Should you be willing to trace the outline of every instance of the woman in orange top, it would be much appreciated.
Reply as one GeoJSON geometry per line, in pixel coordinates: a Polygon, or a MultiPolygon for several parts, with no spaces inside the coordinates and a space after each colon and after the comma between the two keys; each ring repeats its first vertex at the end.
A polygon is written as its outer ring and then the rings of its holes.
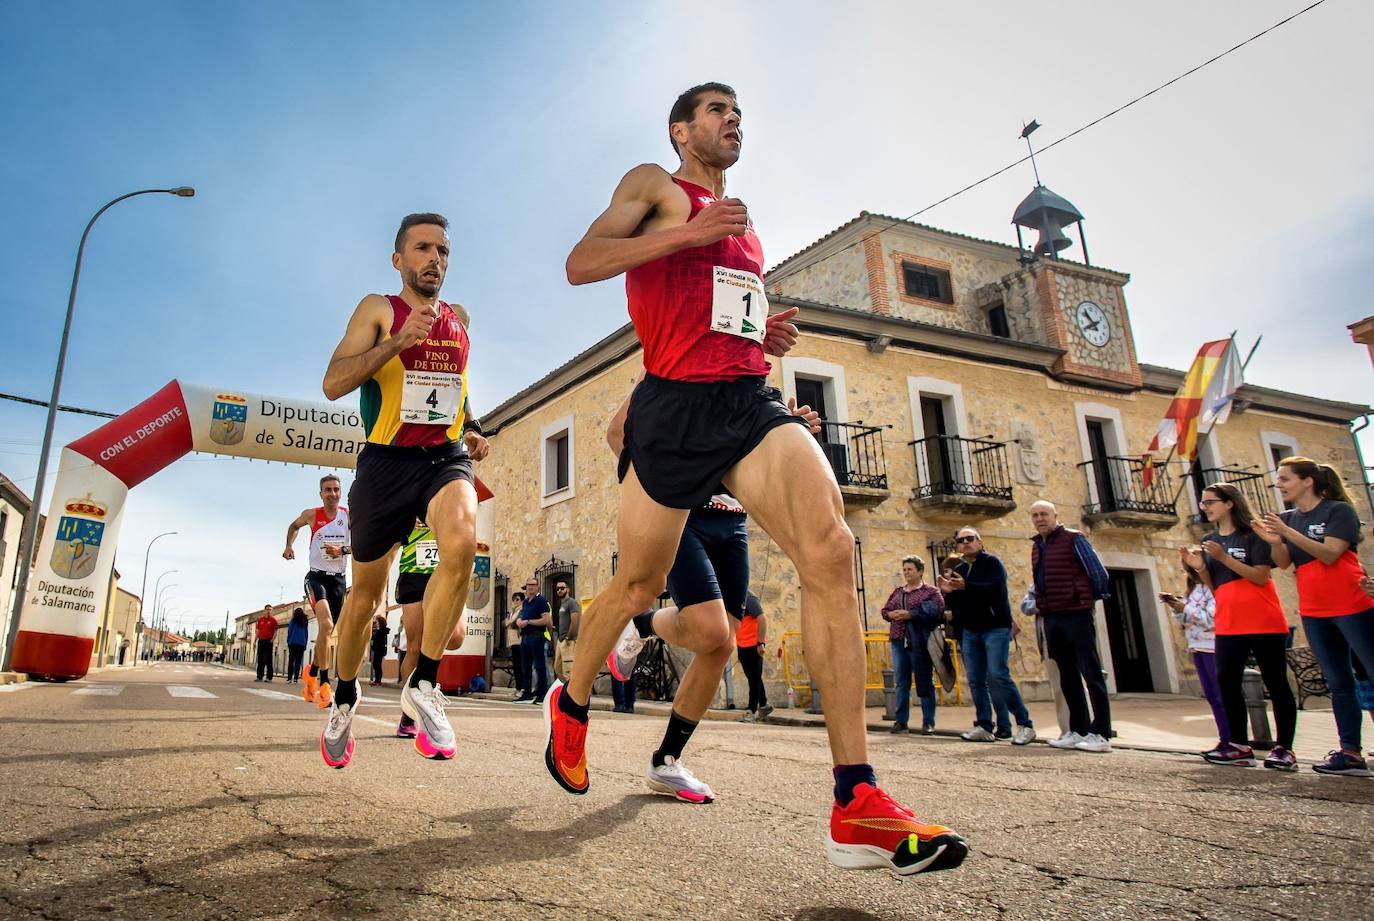
{"type": "Polygon", "coordinates": [[[1185,559],[1215,596],[1215,652],[1218,683],[1226,713],[1230,742],[1203,755],[1209,763],[1248,766],[1255,764],[1252,748],[1244,743],[1249,736],[1242,682],[1247,659],[1253,654],[1273,704],[1278,742],[1263,762],[1266,768],[1292,772],[1298,767],[1292,749],[1296,729],[1297,705],[1287,679],[1286,648],[1289,631],[1287,621],[1270,575],[1273,564],[1270,547],[1253,529],[1254,517],[1243,495],[1234,485],[1222,482],[1207,487],[1199,504],[1205,518],[1217,529],[1203,539],[1201,548],[1186,552],[1185,559]]]}
{"type": "Polygon", "coordinates": [[[1306,457],[1293,456],[1281,460],[1275,481],[1283,500],[1294,506],[1280,515],[1268,515],[1256,527],[1262,537],[1272,545],[1274,562],[1282,568],[1296,566],[1299,607],[1305,634],[1323,672],[1331,695],[1341,748],[1313,768],[1320,773],[1370,777],[1370,771],[1361,752],[1361,715],[1356,696],[1352,652],[1365,663],[1374,662],[1374,606],[1360,585],[1365,573],[1353,549],[1361,540],[1361,523],[1339,474],[1329,465],[1319,464],[1306,457]]]}

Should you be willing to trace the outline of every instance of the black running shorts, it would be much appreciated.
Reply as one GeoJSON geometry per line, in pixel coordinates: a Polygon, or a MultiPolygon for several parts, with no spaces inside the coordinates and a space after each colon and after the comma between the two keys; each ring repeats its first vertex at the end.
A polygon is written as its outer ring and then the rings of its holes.
{"type": "Polygon", "coordinates": [[[404,605],[423,601],[425,589],[432,574],[431,572],[405,572],[398,575],[395,591],[396,602],[404,605]]]}
{"type": "Polygon", "coordinates": [[[722,600],[728,613],[738,619],[743,615],[749,580],[749,563],[746,515],[707,509],[696,509],[689,515],[678,548],[674,563],[667,580],[668,591],[679,609],[714,600],[722,600]]]}
{"type": "Polygon", "coordinates": [[[369,443],[361,451],[348,499],[352,553],[357,562],[366,563],[380,559],[409,536],[417,520],[426,518],[429,503],[445,485],[455,480],[474,481],[471,460],[462,444],[454,443],[432,448],[399,447],[369,443]]]}
{"type": "Polygon", "coordinates": [[[717,491],[726,473],[750,453],[773,427],[790,422],[805,423],[787,410],[777,389],[768,386],[763,376],[716,382],[682,382],[647,374],[632,394],[625,427],[625,446],[619,459],[618,476],[623,481],[631,464],[647,495],[661,505],[681,509],[698,509],[717,491]]]}
{"type": "Polygon", "coordinates": [[[331,616],[336,623],[341,613],[346,592],[346,583],[344,574],[310,570],[305,577],[304,586],[305,596],[312,607],[322,600],[326,602],[331,616]]]}

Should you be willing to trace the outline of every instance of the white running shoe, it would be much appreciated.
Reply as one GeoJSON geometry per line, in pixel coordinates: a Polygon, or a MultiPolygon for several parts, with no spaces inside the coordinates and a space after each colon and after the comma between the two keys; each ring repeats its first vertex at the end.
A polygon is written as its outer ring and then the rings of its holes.
{"type": "Polygon", "coordinates": [[[1036,733],[1033,727],[1024,725],[1018,727],[1012,738],[1012,744],[1018,746],[1026,745],[1034,741],[1037,737],[1036,733]]]}
{"type": "Polygon", "coordinates": [[[758,722],[765,722],[769,716],[774,711],[774,707],[768,703],[764,703],[757,709],[755,720],[758,722]]]}
{"type": "MultiPolygon", "coordinates": [[[[351,732],[351,722],[356,710],[356,704],[340,706],[336,699],[330,707],[327,725],[321,736],[320,748],[323,759],[328,766],[339,769],[349,765],[355,746],[355,742],[351,732]]],[[[361,703],[361,697],[359,693],[357,703],[361,703]]]]}
{"type": "Polygon", "coordinates": [[[613,649],[607,658],[608,668],[614,678],[622,682],[630,680],[638,657],[645,644],[645,639],[639,636],[638,629],[632,619],[625,626],[613,649]]]}
{"type": "Polygon", "coordinates": [[[1084,737],[1070,730],[1066,732],[1057,739],[1049,740],[1047,744],[1052,747],[1059,749],[1071,749],[1076,747],[1079,743],[1083,741],[1084,737]]]}
{"type": "Polygon", "coordinates": [[[964,741],[979,742],[996,742],[996,736],[981,726],[977,726],[972,729],[961,734],[960,736],[964,741]]]}
{"type": "Polygon", "coordinates": [[[421,680],[416,687],[408,683],[402,691],[401,702],[403,712],[416,723],[418,732],[415,738],[415,748],[423,757],[439,760],[451,759],[456,753],[456,741],[454,732],[445,713],[446,698],[440,689],[428,681],[421,680]]]}
{"type": "Polygon", "coordinates": [[[1109,741],[1101,735],[1094,733],[1089,733],[1074,745],[1075,750],[1098,753],[1106,753],[1111,751],[1111,746],[1109,741]]]}
{"type": "Polygon", "coordinates": [[[671,756],[666,756],[662,766],[656,767],[651,760],[645,774],[647,784],[652,791],[673,795],[680,800],[696,804],[711,803],[714,799],[714,794],[709,786],[698,779],[685,766],[671,756]]]}

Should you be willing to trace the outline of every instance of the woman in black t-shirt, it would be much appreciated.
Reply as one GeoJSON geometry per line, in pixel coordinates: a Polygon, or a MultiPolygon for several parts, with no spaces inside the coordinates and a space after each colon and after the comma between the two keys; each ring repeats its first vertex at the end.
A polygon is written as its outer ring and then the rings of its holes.
{"type": "Polygon", "coordinates": [[[1205,517],[1217,530],[1203,538],[1201,548],[1187,552],[1185,559],[1215,595],[1215,629],[1217,678],[1227,718],[1230,743],[1203,754],[1208,763],[1247,766],[1255,765],[1252,748],[1244,743],[1248,736],[1247,709],[1242,688],[1246,660],[1253,654],[1273,704],[1278,743],[1263,761],[1266,768],[1293,772],[1297,767],[1292,748],[1296,729],[1297,707],[1287,679],[1286,650],[1288,624],[1270,574],[1273,562],[1269,545],[1253,531],[1253,516],[1243,495],[1234,485],[1222,482],[1207,486],[1199,503],[1205,517]]]}
{"type": "Polygon", "coordinates": [[[1371,776],[1361,751],[1362,719],[1356,696],[1352,652],[1366,663],[1374,661],[1374,605],[1360,586],[1365,572],[1353,549],[1361,541],[1361,523],[1339,474],[1331,467],[1297,455],[1281,460],[1275,482],[1283,499],[1294,506],[1280,515],[1269,514],[1257,526],[1257,531],[1272,547],[1274,563],[1282,568],[1296,566],[1299,607],[1305,633],[1330,690],[1341,748],[1313,768],[1320,773],[1371,776]]]}

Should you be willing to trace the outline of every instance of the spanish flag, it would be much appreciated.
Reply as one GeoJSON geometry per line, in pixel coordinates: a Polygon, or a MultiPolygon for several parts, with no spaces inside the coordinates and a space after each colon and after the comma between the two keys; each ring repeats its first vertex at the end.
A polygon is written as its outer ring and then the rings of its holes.
{"type": "Polygon", "coordinates": [[[1179,390],[1173,399],[1144,457],[1143,482],[1147,489],[1152,481],[1154,455],[1174,447],[1178,456],[1190,462],[1197,456],[1199,428],[1208,431],[1227,420],[1237,390],[1242,382],[1242,367],[1232,338],[1204,343],[1198,352],[1179,390]]]}

